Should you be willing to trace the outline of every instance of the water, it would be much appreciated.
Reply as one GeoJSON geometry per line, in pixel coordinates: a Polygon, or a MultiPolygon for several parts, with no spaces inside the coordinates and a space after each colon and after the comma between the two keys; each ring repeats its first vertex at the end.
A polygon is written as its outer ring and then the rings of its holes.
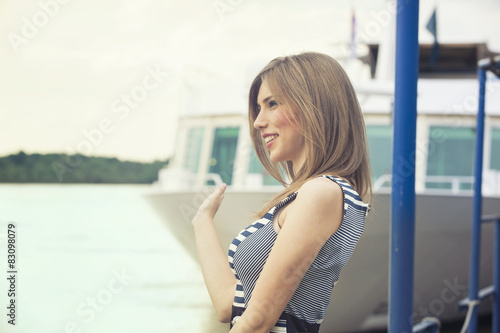
{"type": "MultiPolygon", "coordinates": [[[[198,265],[184,251],[141,195],[149,190],[149,185],[12,185],[0,184],[0,310],[0,333],[7,333],[161,333],[172,332],[207,333],[228,332],[228,325],[218,324],[198,265]],[[17,247],[16,326],[8,325],[7,312],[8,298],[6,233],[9,222],[15,222],[17,233],[17,247]]],[[[444,326],[442,332],[455,332],[460,331],[461,323],[444,326]]],[[[479,332],[491,332],[490,319],[486,318],[479,332]]]]}
{"type": "Polygon", "coordinates": [[[198,264],[186,254],[142,196],[149,188],[145,185],[10,185],[0,184],[0,293],[1,297],[0,332],[43,333],[90,332],[94,333],[181,332],[228,332],[226,325],[217,324],[198,264]],[[16,326],[7,324],[8,301],[6,233],[9,221],[17,225],[17,273],[16,326]]]}

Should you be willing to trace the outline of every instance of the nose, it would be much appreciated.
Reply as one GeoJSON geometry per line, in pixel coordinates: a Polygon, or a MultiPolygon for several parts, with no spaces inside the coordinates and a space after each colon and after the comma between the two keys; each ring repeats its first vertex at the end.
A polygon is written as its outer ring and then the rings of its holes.
{"type": "Polygon", "coordinates": [[[264,113],[262,110],[257,116],[255,120],[253,125],[255,129],[260,130],[266,127],[267,125],[267,121],[265,118],[264,113]]]}

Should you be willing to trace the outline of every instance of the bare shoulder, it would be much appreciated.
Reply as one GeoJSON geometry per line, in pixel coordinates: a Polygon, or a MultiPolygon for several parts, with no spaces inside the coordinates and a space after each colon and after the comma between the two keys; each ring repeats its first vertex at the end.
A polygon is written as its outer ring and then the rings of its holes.
{"type": "Polygon", "coordinates": [[[343,210],[343,192],[339,185],[331,180],[323,177],[320,177],[310,180],[304,183],[299,190],[296,198],[287,211],[285,219],[291,221],[295,220],[292,224],[306,223],[309,225],[317,225],[316,230],[328,236],[333,234],[339,227],[342,222],[343,210]]]}
{"type": "Polygon", "coordinates": [[[302,196],[302,198],[308,197],[309,198],[320,203],[332,204],[339,201],[339,200],[343,200],[343,192],[340,186],[335,182],[331,180],[324,177],[318,177],[305,182],[300,188],[298,193],[298,197],[302,196]]]}

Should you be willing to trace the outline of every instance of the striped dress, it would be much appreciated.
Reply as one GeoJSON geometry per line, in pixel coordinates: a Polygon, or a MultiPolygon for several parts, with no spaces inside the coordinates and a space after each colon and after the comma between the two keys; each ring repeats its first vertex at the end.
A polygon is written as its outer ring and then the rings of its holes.
{"type": "MultiPolygon", "coordinates": [[[[355,190],[346,182],[338,177],[328,176],[320,176],[330,179],[339,185],[343,191],[344,203],[344,209],[343,220],[338,230],[328,239],[307,271],[273,329],[270,333],[284,332],[291,333],[295,332],[308,333],[318,332],[328,306],[333,288],[339,277],[341,270],[349,259],[364,229],[366,215],[369,211],[369,205],[364,203],[355,190]]],[[[250,299],[256,283],[274,243],[277,237],[277,233],[273,227],[273,215],[296,198],[298,191],[291,194],[272,208],[261,218],[240,232],[232,242],[228,252],[229,265],[235,275],[237,282],[231,317],[231,327],[235,324],[246,308],[250,299]]]]}

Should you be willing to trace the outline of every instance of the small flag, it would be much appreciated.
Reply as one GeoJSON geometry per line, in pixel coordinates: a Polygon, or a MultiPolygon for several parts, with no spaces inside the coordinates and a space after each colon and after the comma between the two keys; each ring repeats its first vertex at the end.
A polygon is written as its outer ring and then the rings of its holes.
{"type": "Polygon", "coordinates": [[[356,21],[355,14],[354,10],[352,10],[351,27],[351,37],[350,44],[351,58],[356,58],[356,21]]]}
{"type": "Polygon", "coordinates": [[[427,30],[433,35],[434,39],[434,43],[432,53],[430,59],[431,67],[435,67],[437,60],[439,56],[439,46],[437,34],[437,16],[436,12],[437,12],[436,8],[435,8],[426,26],[427,30]]]}

